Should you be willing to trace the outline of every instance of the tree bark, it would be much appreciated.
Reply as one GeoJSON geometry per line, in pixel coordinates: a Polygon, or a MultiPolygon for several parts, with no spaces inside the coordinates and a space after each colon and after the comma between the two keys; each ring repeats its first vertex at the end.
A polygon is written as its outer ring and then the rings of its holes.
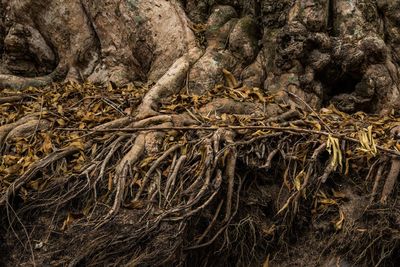
{"type": "MultiPolygon", "coordinates": [[[[74,0],[67,4],[62,1],[22,1],[12,0],[2,2],[3,19],[0,25],[0,48],[3,52],[0,70],[4,74],[22,77],[26,79],[1,76],[0,85],[18,88],[37,84],[33,77],[50,82],[56,79],[63,80],[90,81],[103,84],[109,81],[122,85],[135,80],[157,82],[179,58],[198,49],[202,55],[191,63],[187,71],[189,92],[202,95],[222,79],[222,68],[229,70],[245,84],[259,87],[268,92],[290,91],[299,95],[316,108],[333,103],[343,110],[351,112],[362,110],[373,112],[384,112],[397,105],[399,94],[400,37],[399,28],[398,1],[347,1],[343,0],[317,1],[300,0],[270,1],[166,1],[162,0],[142,1],[104,1],[74,0]]],[[[175,86],[177,91],[183,87],[181,78],[175,86]]]]}

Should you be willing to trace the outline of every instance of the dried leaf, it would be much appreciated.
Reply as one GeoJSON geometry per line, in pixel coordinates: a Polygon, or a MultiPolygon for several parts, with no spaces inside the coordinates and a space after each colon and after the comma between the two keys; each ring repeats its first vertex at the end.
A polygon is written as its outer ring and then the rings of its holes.
{"type": "Polygon", "coordinates": [[[331,159],[332,158],[330,165],[335,168],[333,169],[335,170],[339,164],[340,167],[342,167],[342,162],[343,158],[341,149],[340,147],[338,138],[335,138],[330,135],[328,136],[327,145],[327,151],[332,155],[331,159]]]}
{"type": "Polygon", "coordinates": [[[226,82],[228,87],[233,89],[238,87],[239,84],[236,79],[233,75],[232,73],[225,69],[222,70],[225,77],[226,82]]]}
{"type": "Polygon", "coordinates": [[[339,210],[339,219],[335,224],[335,228],[336,230],[340,230],[342,229],[345,218],[344,212],[341,210],[339,210]]]}
{"type": "Polygon", "coordinates": [[[302,180],[304,180],[305,174],[304,170],[303,170],[295,177],[294,181],[294,185],[298,192],[299,191],[300,191],[302,183],[302,180]]]}
{"type": "Polygon", "coordinates": [[[53,146],[50,135],[49,133],[43,133],[41,134],[43,139],[44,139],[44,141],[42,145],[42,151],[47,154],[51,152],[52,152],[53,148],[53,146]]]}

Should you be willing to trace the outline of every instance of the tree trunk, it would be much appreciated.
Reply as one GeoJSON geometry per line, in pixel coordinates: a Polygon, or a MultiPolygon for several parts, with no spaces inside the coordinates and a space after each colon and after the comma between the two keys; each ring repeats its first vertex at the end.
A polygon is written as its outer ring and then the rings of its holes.
{"type": "Polygon", "coordinates": [[[344,0],[318,1],[182,1],[104,1],[100,3],[92,1],[73,1],[67,4],[59,1],[37,1],[5,1],[0,11],[4,13],[0,28],[0,51],[4,50],[0,69],[3,73],[0,79],[0,85],[18,88],[61,80],[90,81],[97,83],[114,82],[117,86],[136,80],[156,82],[183,56],[190,56],[189,65],[173,76],[177,81],[175,91],[180,90],[188,72],[189,91],[194,94],[203,94],[222,80],[222,68],[229,70],[245,84],[258,87],[269,92],[288,90],[301,96],[314,107],[320,107],[331,103],[348,112],[363,110],[370,112],[383,112],[397,105],[399,94],[400,33],[399,28],[398,1],[348,1],[344,0]]]}
{"type": "MultiPolygon", "coordinates": [[[[231,102],[221,97],[199,110],[202,114],[227,113],[270,117],[273,121],[284,112],[283,104],[288,104],[293,108],[280,119],[291,115],[295,107],[317,110],[333,104],[340,110],[350,113],[361,111],[369,113],[386,114],[400,107],[400,0],[166,0],[41,0],[1,0],[0,6],[0,88],[12,88],[16,90],[49,85],[55,82],[90,82],[97,85],[119,88],[138,81],[149,85],[150,89],[130,116],[98,127],[99,131],[127,127],[182,127],[194,121],[191,114],[186,113],[181,116],[168,116],[160,114],[163,99],[178,94],[202,97],[206,95],[227,79],[232,89],[259,87],[262,92],[277,96],[277,103],[267,107],[245,102],[231,102]],[[298,101],[293,100],[293,95],[302,99],[298,101]]],[[[178,264],[190,264],[186,257],[193,257],[206,266],[208,261],[198,259],[212,254],[200,245],[196,248],[197,253],[188,252],[179,234],[192,232],[185,227],[189,220],[167,225],[163,220],[166,215],[154,216],[148,224],[139,223],[132,228],[126,227],[127,213],[120,210],[127,191],[127,177],[132,173],[132,168],[143,155],[155,156],[166,133],[147,132],[136,135],[127,153],[115,164],[113,200],[105,217],[107,222],[118,214],[113,226],[122,228],[112,241],[104,237],[114,232],[105,227],[92,234],[93,225],[86,225],[79,230],[89,231],[81,238],[85,248],[79,251],[73,231],[63,237],[62,246],[72,246],[62,253],[56,245],[51,253],[39,252],[42,262],[63,258],[57,263],[72,266],[104,264],[178,264]],[[118,258],[112,254],[119,241],[123,243],[125,256],[118,258]],[[159,235],[157,231],[169,232],[167,237],[159,235]],[[168,249],[161,253],[157,245],[168,249]],[[95,238],[99,243],[90,242],[95,238]]],[[[208,170],[214,162],[204,162],[201,176],[202,188],[196,180],[187,192],[192,194],[182,207],[186,210],[191,202],[196,212],[207,206],[198,204],[206,190],[223,187],[227,196],[226,200],[215,205],[213,214],[207,214],[209,223],[220,218],[221,229],[226,230],[236,212],[234,206],[241,184],[235,180],[236,150],[228,147],[222,159],[225,168],[208,170]]],[[[76,149],[65,149],[40,161],[9,187],[0,199],[0,206],[5,205],[15,192],[55,161],[80,151],[76,149]]],[[[29,118],[0,129],[0,149],[7,138],[22,136],[23,132],[49,127],[36,113],[29,118]]],[[[179,172],[179,168],[186,160],[186,155],[172,154],[182,148],[177,145],[161,155],[160,161],[174,155],[172,169],[165,186],[166,195],[176,186],[174,182],[179,172]]],[[[230,144],[234,138],[227,132],[217,132],[201,153],[205,155],[223,143],[230,144]]],[[[155,167],[146,174],[132,203],[138,205],[149,180],[154,179],[158,161],[155,159],[155,167]]],[[[266,255],[253,255],[249,261],[244,260],[246,252],[235,250],[235,255],[228,259],[243,260],[240,264],[260,264],[266,255]]],[[[106,160],[121,148],[123,136],[107,147],[106,160]]],[[[27,258],[12,258],[12,264],[29,263],[27,258]]],[[[129,218],[135,222],[148,215],[144,212],[129,218]]],[[[230,242],[227,233],[219,244],[223,247],[230,242]]],[[[394,177],[387,190],[389,195],[394,185],[394,177]]],[[[207,190],[210,202],[215,195],[207,190]]],[[[281,147],[277,147],[266,167],[281,147]]],[[[205,230],[198,243],[209,233],[205,230]]],[[[223,260],[209,260],[222,265],[223,260]]],[[[98,168],[102,178],[104,168],[98,168]]],[[[244,217],[238,224],[247,223],[244,217]]],[[[75,197],[64,195],[70,201],[75,197]]],[[[391,172],[398,175],[397,167],[391,172]]],[[[152,206],[151,198],[146,205],[152,206]]]]}

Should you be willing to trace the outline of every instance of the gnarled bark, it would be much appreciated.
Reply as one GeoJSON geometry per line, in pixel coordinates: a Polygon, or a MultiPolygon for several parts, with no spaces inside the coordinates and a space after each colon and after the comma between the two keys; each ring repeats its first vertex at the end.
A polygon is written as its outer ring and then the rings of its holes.
{"type": "MultiPolygon", "coordinates": [[[[118,85],[139,79],[156,83],[178,59],[196,47],[205,46],[202,57],[191,65],[188,76],[188,91],[202,95],[222,79],[221,69],[228,69],[245,84],[262,88],[266,91],[275,92],[287,89],[301,96],[317,108],[332,102],[343,110],[352,112],[360,109],[372,112],[383,112],[391,107],[396,107],[399,95],[399,49],[400,36],[398,27],[399,19],[396,11],[399,7],[398,1],[350,1],[340,0],[320,1],[294,0],[278,1],[213,1],[213,5],[206,1],[105,1],[101,2],[75,0],[67,4],[57,1],[14,1],[3,3],[4,21],[0,27],[0,49],[4,50],[1,67],[2,73],[26,77],[39,77],[53,72],[56,67],[67,70],[64,76],[57,79],[88,80],[103,84],[111,80],[118,85]],[[197,28],[198,35],[202,35],[202,43],[197,42],[193,30],[197,28]]],[[[20,80],[3,75],[0,80],[2,86],[21,87],[52,82],[54,77],[20,80]]]]}

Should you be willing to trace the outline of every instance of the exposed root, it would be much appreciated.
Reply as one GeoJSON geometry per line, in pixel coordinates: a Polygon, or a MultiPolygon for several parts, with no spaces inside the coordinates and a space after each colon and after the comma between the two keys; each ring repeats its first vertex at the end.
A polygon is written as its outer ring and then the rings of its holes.
{"type": "Polygon", "coordinates": [[[280,150],[280,149],[276,148],[278,149],[275,149],[268,154],[267,160],[265,164],[259,167],[262,168],[269,169],[271,167],[272,161],[275,156],[280,150]]]}
{"type": "Polygon", "coordinates": [[[325,142],[321,144],[314,152],[311,158],[312,161],[315,162],[316,162],[316,161],[321,154],[325,151],[326,151],[326,144],[325,142]]]}
{"type": "Polygon", "coordinates": [[[296,118],[299,118],[300,114],[297,110],[293,109],[290,110],[285,112],[277,116],[267,119],[267,122],[279,122],[290,121],[296,118]]]}
{"type": "Polygon", "coordinates": [[[117,119],[101,125],[95,127],[94,130],[103,130],[113,128],[122,128],[126,126],[131,122],[134,120],[130,117],[122,117],[124,118],[117,119]]]}
{"type": "Polygon", "coordinates": [[[230,114],[261,114],[262,111],[260,106],[253,103],[239,102],[231,99],[223,98],[217,98],[210,103],[200,109],[198,112],[204,116],[214,115],[220,115],[225,113],[230,114]]]}
{"type": "Polygon", "coordinates": [[[329,177],[335,169],[335,166],[329,162],[328,163],[324,171],[324,172],[320,178],[321,183],[325,183],[329,177]]]}
{"type": "MultiPolygon", "coordinates": [[[[231,149],[228,153],[228,155],[226,158],[226,167],[225,174],[227,178],[228,186],[227,184],[226,203],[226,213],[224,219],[222,223],[226,223],[231,218],[232,210],[232,204],[233,196],[235,181],[235,174],[236,162],[237,158],[236,149],[232,148],[231,149]]],[[[229,137],[229,142],[233,143],[232,137],[229,137]]]]}
{"type": "Polygon", "coordinates": [[[13,123],[2,125],[4,126],[0,126],[0,148],[2,148],[6,139],[10,132],[16,128],[29,122],[33,120],[37,120],[39,114],[37,113],[35,113],[24,117],[13,123]]]}
{"type": "Polygon", "coordinates": [[[391,161],[391,165],[390,170],[387,177],[386,178],[381,197],[380,201],[382,204],[386,204],[389,196],[390,195],[397,180],[398,176],[400,172],[400,160],[397,158],[393,158],[391,161]]]}
{"type": "Polygon", "coordinates": [[[374,182],[371,194],[370,202],[373,202],[377,193],[378,187],[382,178],[383,172],[386,165],[385,163],[381,163],[381,165],[379,167],[375,176],[374,182]]]}
{"type": "Polygon", "coordinates": [[[28,87],[43,87],[48,85],[55,81],[60,80],[65,76],[68,71],[66,67],[60,65],[50,74],[45,76],[32,78],[28,77],[23,77],[12,75],[4,74],[0,74],[0,88],[10,88],[19,90],[24,89],[28,87]]]}
{"type": "Polygon", "coordinates": [[[172,173],[171,174],[168,178],[166,183],[164,191],[164,195],[166,199],[166,202],[169,202],[171,199],[173,190],[175,187],[176,179],[182,165],[185,161],[187,158],[187,156],[185,155],[181,155],[173,169],[172,173]]]}
{"type": "MultiPolygon", "coordinates": [[[[36,212],[40,218],[48,218],[45,209],[57,208],[57,215],[47,227],[56,231],[62,224],[63,243],[46,242],[48,254],[36,251],[42,258],[58,257],[61,246],[66,248],[62,255],[74,255],[74,259],[65,257],[62,264],[106,264],[108,255],[113,259],[121,257],[117,264],[131,262],[139,265],[183,262],[186,254],[204,253],[204,257],[209,257],[211,252],[221,255],[226,253],[236,259],[266,244],[270,253],[277,253],[272,247],[286,241],[296,229],[296,224],[304,222],[317,228],[319,219],[336,229],[336,236],[341,234],[339,227],[348,227],[347,223],[359,213],[349,210],[347,204],[357,200],[349,183],[372,182],[364,174],[373,175],[375,168],[366,169],[372,156],[359,148],[363,142],[353,137],[356,133],[350,129],[363,129],[367,120],[349,117],[332,109],[315,116],[289,106],[280,105],[278,114],[261,114],[264,102],[247,97],[242,101],[230,99],[223,91],[211,101],[189,95],[186,100],[175,97],[170,109],[164,108],[154,116],[130,116],[119,117],[128,106],[111,105],[97,98],[82,100],[69,114],[64,107],[61,112],[45,103],[46,116],[36,113],[29,117],[16,118],[14,124],[1,126],[0,133],[9,146],[19,136],[37,133],[29,144],[21,139],[23,151],[54,151],[46,157],[32,164],[32,159],[23,154],[19,159],[10,148],[0,163],[0,171],[7,175],[0,183],[3,192],[0,208],[8,202],[16,207],[22,200],[30,203],[16,212],[22,219],[36,212]],[[346,154],[346,167],[352,175],[341,181],[342,172],[337,173],[337,180],[327,181],[335,168],[325,152],[329,136],[347,141],[341,148],[346,154]],[[30,166],[21,176],[11,172],[16,161],[29,159],[30,166]],[[338,131],[332,133],[321,131],[320,119],[338,131]],[[79,105],[94,109],[88,113],[74,114],[79,105]],[[68,242],[85,247],[77,257],[76,248],[68,242]],[[101,118],[97,123],[81,124],[90,116],[90,120],[101,118]],[[174,113],[176,106],[183,112],[188,111],[184,114],[174,113]],[[114,113],[111,117],[100,108],[114,113]],[[40,121],[48,126],[42,128],[40,121]]],[[[373,132],[380,158],[373,161],[379,165],[371,195],[377,192],[389,155],[393,156],[392,169],[386,180],[382,194],[390,201],[396,178],[394,161],[399,153],[391,147],[393,140],[379,134],[392,126],[388,125],[381,131],[373,132]]],[[[370,195],[370,191],[360,186],[360,194],[370,195]]],[[[381,125],[381,118],[372,118],[373,125],[381,125]]],[[[41,240],[37,235],[31,240],[41,240]]]]}
{"type": "Polygon", "coordinates": [[[181,88],[187,76],[190,67],[193,63],[199,59],[202,54],[199,48],[195,48],[177,60],[175,62],[170,68],[157,82],[146,95],[143,100],[142,103],[138,109],[138,112],[136,116],[137,119],[141,119],[157,115],[156,110],[160,100],[165,97],[170,96],[175,93],[181,88]]]}
{"type": "Polygon", "coordinates": [[[0,199],[0,206],[6,204],[4,203],[8,201],[12,194],[22,187],[24,185],[39,172],[51,164],[57,161],[75,153],[80,152],[81,148],[73,146],[61,150],[53,153],[40,160],[32,165],[26,172],[26,173],[13,182],[7,189],[6,191],[0,199]]]}
{"type": "Polygon", "coordinates": [[[121,144],[121,142],[126,138],[124,137],[119,137],[118,139],[114,141],[108,153],[103,161],[101,165],[100,170],[98,177],[93,182],[92,186],[94,190],[95,198],[95,200],[97,195],[96,192],[96,187],[98,182],[104,178],[105,174],[105,170],[111,159],[114,155],[116,151],[120,148],[121,144]]]}
{"type": "Polygon", "coordinates": [[[116,168],[116,174],[114,179],[114,183],[116,183],[116,193],[113,205],[111,209],[106,216],[105,221],[117,213],[121,205],[123,198],[125,187],[127,175],[129,170],[135,162],[137,162],[142,155],[144,151],[146,134],[141,134],[136,137],[134,144],[130,150],[122,159],[118,164],[116,168]]]}
{"type": "Polygon", "coordinates": [[[15,96],[0,97],[0,105],[2,104],[6,104],[6,103],[10,104],[16,102],[22,101],[26,98],[28,97],[25,95],[13,95],[15,96]]]}
{"type": "Polygon", "coordinates": [[[200,244],[208,234],[210,231],[214,226],[216,222],[219,215],[221,209],[224,203],[223,199],[218,205],[218,206],[212,219],[210,223],[204,232],[198,239],[196,245],[200,244]]]}
{"type": "Polygon", "coordinates": [[[152,164],[150,168],[147,172],[143,179],[142,184],[134,199],[136,202],[141,196],[141,195],[146,187],[149,179],[152,174],[161,162],[162,162],[169,156],[174,152],[181,147],[182,147],[182,144],[178,144],[173,146],[167,150],[152,164]]]}
{"type": "Polygon", "coordinates": [[[26,88],[30,86],[35,87],[40,87],[45,86],[50,84],[53,80],[52,78],[47,76],[43,77],[29,78],[10,75],[1,74],[0,77],[0,87],[3,88],[11,88],[20,90],[26,88]]]}
{"type": "Polygon", "coordinates": [[[48,129],[50,126],[50,122],[42,119],[43,120],[30,120],[27,122],[21,125],[16,126],[16,127],[9,132],[8,137],[9,139],[14,138],[20,138],[27,137],[33,134],[35,131],[48,129]]]}

